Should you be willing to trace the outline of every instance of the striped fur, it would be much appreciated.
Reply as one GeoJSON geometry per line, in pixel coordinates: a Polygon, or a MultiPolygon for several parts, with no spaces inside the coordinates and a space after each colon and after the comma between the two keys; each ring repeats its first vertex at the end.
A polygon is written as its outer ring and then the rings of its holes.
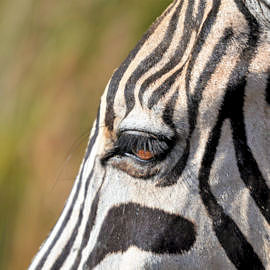
{"type": "Polygon", "coordinates": [[[191,269],[270,269],[270,63],[270,6],[268,1],[243,0],[175,0],[149,30],[112,77],[105,90],[83,163],[63,212],[57,223],[28,269],[191,269]],[[155,158],[143,160],[139,154],[142,148],[144,154],[155,158]]]}

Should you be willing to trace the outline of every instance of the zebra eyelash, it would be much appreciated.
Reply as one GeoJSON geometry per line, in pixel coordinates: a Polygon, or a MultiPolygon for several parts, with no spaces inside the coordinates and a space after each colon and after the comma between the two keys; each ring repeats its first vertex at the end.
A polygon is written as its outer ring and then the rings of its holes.
{"type": "Polygon", "coordinates": [[[154,135],[145,133],[141,134],[135,134],[127,132],[122,132],[118,137],[112,149],[108,151],[105,155],[101,160],[101,162],[104,166],[108,160],[114,156],[127,156],[132,157],[141,162],[146,163],[163,160],[171,149],[173,145],[173,140],[169,139],[164,136],[160,135],[154,135]],[[149,152],[153,155],[153,158],[146,160],[141,159],[135,154],[141,150],[149,152]]]}

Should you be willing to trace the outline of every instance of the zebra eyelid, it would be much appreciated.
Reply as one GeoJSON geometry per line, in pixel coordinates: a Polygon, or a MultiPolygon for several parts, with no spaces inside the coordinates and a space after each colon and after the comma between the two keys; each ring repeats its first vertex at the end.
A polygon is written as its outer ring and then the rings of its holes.
{"type": "Polygon", "coordinates": [[[107,161],[115,156],[129,157],[144,164],[149,164],[155,162],[162,161],[172,149],[175,143],[175,140],[170,139],[163,135],[157,134],[153,134],[148,132],[135,130],[123,130],[117,134],[117,139],[115,142],[113,147],[101,158],[101,163],[104,167],[106,165],[107,161]],[[145,150],[150,152],[153,154],[153,158],[146,160],[143,159],[138,155],[136,153],[141,150],[145,150]],[[148,147],[150,149],[145,149],[148,147]]]}
{"type": "Polygon", "coordinates": [[[160,132],[155,132],[147,130],[141,129],[128,129],[124,128],[126,129],[120,129],[117,133],[117,137],[119,138],[122,134],[126,133],[127,134],[149,137],[153,138],[157,140],[168,142],[174,140],[175,136],[173,133],[173,135],[171,134],[165,133],[167,134],[160,132]]]}

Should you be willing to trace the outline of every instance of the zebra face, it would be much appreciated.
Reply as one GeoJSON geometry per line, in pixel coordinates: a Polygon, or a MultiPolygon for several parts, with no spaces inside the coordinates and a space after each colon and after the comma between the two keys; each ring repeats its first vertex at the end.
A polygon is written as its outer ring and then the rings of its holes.
{"type": "Polygon", "coordinates": [[[225,0],[207,1],[203,0],[191,1],[177,0],[172,3],[160,18],[156,21],[112,77],[102,98],[96,122],[92,131],[86,155],[66,206],[58,222],[29,269],[236,269],[263,269],[270,266],[270,157],[270,123],[269,88],[270,46],[265,3],[251,1],[225,0]],[[258,11],[259,4],[263,6],[265,13],[258,11]]]}

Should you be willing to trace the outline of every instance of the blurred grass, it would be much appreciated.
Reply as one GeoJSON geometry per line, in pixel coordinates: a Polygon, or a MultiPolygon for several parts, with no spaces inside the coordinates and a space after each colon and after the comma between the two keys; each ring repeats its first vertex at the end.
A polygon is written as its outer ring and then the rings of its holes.
{"type": "Polygon", "coordinates": [[[36,251],[54,224],[62,209],[79,167],[87,141],[88,133],[97,110],[99,99],[112,72],[121,62],[153,21],[171,1],[167,0],[75,0],[1,0],[0,7],[0,173],[0,269],[26,269],[36,251]]]}

